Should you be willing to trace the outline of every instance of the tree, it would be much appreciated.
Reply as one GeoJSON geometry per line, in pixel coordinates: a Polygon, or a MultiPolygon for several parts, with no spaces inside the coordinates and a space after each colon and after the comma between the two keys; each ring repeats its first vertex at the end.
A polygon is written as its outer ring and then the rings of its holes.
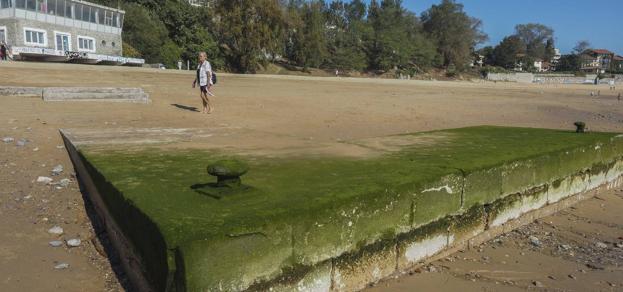
{"type": "Polygon", "coordinates": [[[495,65],[495,48],[491,46],[487,46],[482,48],[476,52],[484,57],[483,61],[484,65],[495,65]]]}
{"type": "Polygon", "coordinates": [[[549,53],[546,48],[547,42],[551,41],[551,46],[553,50],[553,37],[554,33],[553,29],[544,25],[536,23],[530,23],[526,24],[520,24],[515,27],[515,35],[526,45],[526,55],[533,59],[549,60],[546,58],[549,53]]]}
{"type": "Polygon", "coordinates": [[[171,40],[167,40],[164,44],[161,49],[161,62],[169,68],[177,68],[177,61],[181,60],[183,49],[178,46],[171,40]]]}
{"type": "Polygon", "coordinates": [[[254,72],[262,64],[267,62],[268,56],[281,52],[281,42],[283,34],[283,16],[279,0],[257,0],[253,1],[241,0],[230,0],[228,1],[217,1],[215,9],[216,16],[213,27],[219,40],[222,53],[225,57],[226,63],[233,70],[245,73],[254,72]]]}
{"type": "Polygon", "coordinates": [[[128,43],[137,50],[144,59],[149,63],[159,63],[161,60],[161,48],[168,39],[168,32],[164,24],[156,15],[149,11],[144,7],[138,4],[127,4],[124,8],[126,12],[123,38],[124,42],[128,43]]]}
{"type": "Polygon", "coordinates": [[[557,72],[558,71],[569,72],[576,72],[580,70],[581,66],[581,60],[579,55],[577,54],[570,54],[566,55],[563,55],[559,61],[556,67],[557,72]]]}
{"type": "Polygon", "coordinates": [[[365,50],[365,40],[369,32],[369,27],[365,22],[366,5],[359,0],[347,3],[338,0],[331,3],[327,12],[327,47],[328,55],[325,62],[328,67],[346,70],[364,70],[367,66],[367,58],[365,50]]]}
{"type": "Polygon", "coordinates": [[[519,36],[514,35],[504,38],[498,46],[496,46],[493,52],[493,60],[495,65],[509,69],[514,68],[520,59],[525,52],[525,45],[519,36]]]}
{"type": "Polygon", "coordinates": [[[453,65],[460,69],[470,62],[471,58],[471,53],[476,45],[486,40],[487,36],[481,31],[482,22],[478,19],[468,16],[463,10],[463,5],[455,2],[454,0],[444,0],[438,5],[434,5],[428,10],[423,13],[422,18],[424,29],[436,43],[438,52],[441,56],[444,68],[453,65]]]}
{"type": "Polygon", "coordinates": [[[581,40],[583,41],[579,41],[573,49],[574,53],[579,55],[580,54],[581,54],[591,47],[591,43],[585,40],[581,40]]]}
{"type": "Polygon", "coordinates": [[[550,38],[550,39],[547,40],[545,47],[545,51],[544,60],[550,62],[551,62],[556,54],[556,52],[554,44],[554,40],[550,38]]]}

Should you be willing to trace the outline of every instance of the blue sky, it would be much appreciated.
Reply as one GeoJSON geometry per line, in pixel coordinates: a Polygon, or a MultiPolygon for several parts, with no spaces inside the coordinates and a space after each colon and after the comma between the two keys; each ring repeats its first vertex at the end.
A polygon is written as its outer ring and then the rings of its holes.
{"type": "MultiPolygon", "coordinates": [[[[591,43],[593,48],[601,48],[608,49],[623,56],[623,0],[602,0],[598,1],[578,0],[458,0],[459,3],[463,3],[465,10],[469,15],[483,20],[483,29],[489,36],[489,44],[494,45],[500,42],[504,37],[513,33],[516,24],[536,22],[552,27],[555,31],[556,45],[565,53],[569,53],[579,40],[587,40],[591,43]]],[[[423,11],[440,2],[440,0],[403,0],[404,6],[420,15],[423,11]]]]}

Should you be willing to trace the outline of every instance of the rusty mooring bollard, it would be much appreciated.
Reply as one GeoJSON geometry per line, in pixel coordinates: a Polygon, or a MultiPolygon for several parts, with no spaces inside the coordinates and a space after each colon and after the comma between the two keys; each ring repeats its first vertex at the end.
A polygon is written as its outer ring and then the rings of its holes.
{"type": "Polygon", "coordinates": [[[586,131],[586,124],[584,122],[579,121],[574,123],[575,127],[576,125],[576,133],[585,133],[586,131]]]}
{"type": "Polygon", "coordinates": [[[212,175],[217,177],[217,187],[224,187],[235,188],[241,186],[241,181],[240,177],[248,172],[248,165],[240,161],[236,160],[220,160],[208,166],[207,169],[208,174],[212,175]]]}

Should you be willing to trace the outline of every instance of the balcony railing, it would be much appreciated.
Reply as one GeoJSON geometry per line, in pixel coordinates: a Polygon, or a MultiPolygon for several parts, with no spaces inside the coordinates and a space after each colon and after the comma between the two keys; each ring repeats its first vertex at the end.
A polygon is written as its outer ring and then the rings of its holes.
{"type": "Polygon", "coordinates": [[[12,17],[33,20],[55,24],[96,31],[117,34],[121,34],[123,23],[124,11],[99,5],[81,1],[61,0],[0,0],[0,18],[8,18],[12,17]]]}

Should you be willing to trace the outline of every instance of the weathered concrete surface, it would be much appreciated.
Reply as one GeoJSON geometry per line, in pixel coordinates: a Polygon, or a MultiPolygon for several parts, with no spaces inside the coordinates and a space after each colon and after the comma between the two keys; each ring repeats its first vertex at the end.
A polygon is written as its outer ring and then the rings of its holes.
{"type": "Polygon", "coordinates": [[[31,96],[42,97],[44,101],[95,101],[118,102],[143,103],[150,103],[150,96],[140,88],[124,88],[90,87],[18,87],[2,86],[0,89],[0,96],[31,96]]]}
{"type": "Polygon", "coordinates": [[[104,88],[82,87],[49,87],[43,89],[43,97],[44,101],[98,101],[121,102],[146,103],[150,103],[149,95],[140,88],[104,88]]]}
{"type": "Polygon", "coordinates": [[[42,97],[43,95],[43,88],[37,87],[20,87],[4,86],[0,86],[0,96],[31,96],[42,97]]]}

